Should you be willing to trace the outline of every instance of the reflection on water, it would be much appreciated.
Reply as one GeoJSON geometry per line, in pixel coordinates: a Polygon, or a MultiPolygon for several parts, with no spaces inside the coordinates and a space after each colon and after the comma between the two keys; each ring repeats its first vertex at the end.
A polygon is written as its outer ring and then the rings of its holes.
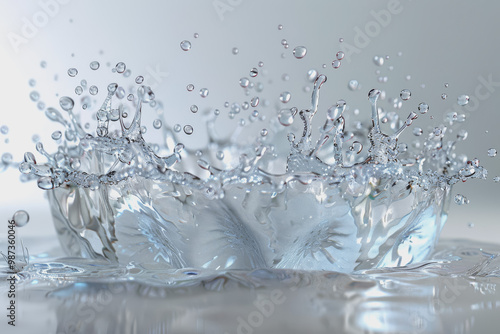
{"type": "MultiPolygon", "coordinates": [[[[229,271],[165,270],[146,268],[140,265],[120,267],[83,259],[70,258],[32,263],[29,268],[20,274],[18,305],[36,304],[55,313],[57,320],[57,333],[330,333],[334,332],[359,333],[411,333],[434,332],[459,333],[493,333],[499,324],[500,294],[497,290],[500,279],[500,246],[461,241],[442,241],[429,261],[407,267],[369,270],[352,274],[282,270],[229,271]]],[[[19,320],[46,316],[33,311],[19,320]]]]}

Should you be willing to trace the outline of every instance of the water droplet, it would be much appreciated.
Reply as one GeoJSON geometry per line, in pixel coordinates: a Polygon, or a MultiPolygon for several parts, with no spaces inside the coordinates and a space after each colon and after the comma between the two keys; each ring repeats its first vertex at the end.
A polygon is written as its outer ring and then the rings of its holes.
{"type": "Polygon", "coordinates": [[[356,80],[350,80],[348,84],[348,88],[352,91],[357,90],[359,86],[359,82],[356,80]]]}
{"type": "Polygon", "coordinates": [[[332,62],[332,66],[334,69],[338,69],[341,65],[341,61],[337,59],[336,59],[332,62]]]}
{"type": "Polygon", "coordinates": [[[491,149],[488,149],[488,156],[491,157],[495,157],[497,154],[497,150],[493,148],[489,148],[491,149]]]}
{"type": "Polygon", "coordinates": [[[203,89],[200,89],[199,93],[202,98],[204,98],[208,96],[209,92],[210,91],[206,88],[201,88],[203,89]]]}
{"type": "Polygon", "coordinates": [[[1,161],[3,164],[8,165],[12,162],[13,158],[12,154],[8,152],[2,154],[1,161]]]}
{"type": "Polygon", "coordinates": [[[233,55],[237,55],[239,53],[239,49],[235,47],[232,48],[232,53],[233,55]]]}
{"type": "Polygon", "coordinates": [[[22,227],[29,223],[29,215],[26,211],[22,210],[19,210],[15,212],[12,218],[12,219],[17,227],[22,227]]]}
{"type": "Polygon", "coordinates": [[[474,228],[475,226],[476,225],[472,222],[470,222],[467,224],[468,228],[474,228]]]}
{"type": "Polygon", "coordinates": [[[259,102],[259,97],[253,97],[251,100],[250,105],[255,108],[256,107],[258,106],[259,102]]]}
{"type": "Polygon", "coordinates": [[[457,194],[454,198],[454,202],[458,205],[468,204],[469,202],[469,201],[466,197],[461,194],[457,194]]]}
{"type": "Polygon", "coordinates": [[[117,73],[124,73],[126,69],[126,67],[125,63],[121,62],[117,63],[114,69],[115,69],[117,73]]]}
{"type": "Polygon", "coordinates": [[[29,82],[29,86],[34,87],[36,85],[36,81],[34,79],[30,79],[29,82]]]}
{"type": "Polygon", "coordinates": [[[45,61],[41,61],[40,65],[42,69],[43,68],[46,68],[47,66],[47,62],[45,61]]]}
{"type": "Polygon", "coordinates": [[[298,46],[293,50],[293,54],[297,59],[301,59],[306,56],[307,51],[306,47],[302,46],[298,46]]]}
{"type": "Polygon", "coordinates": [[[128,94],[127,97],[128,102],[129,101],[133,101],[134,99],[134,95],[132,94],[128,94]]]}
{"type": "Polygon", "coordinates": [[[89,66],[92,70],[96,70],[99,69],[100,65],[101,64],[97,61],[92,61],[89,65],[89,66]]]}
{"type": "Polygon", "coordinates": [[[190,125],[185,125],[183,129],[185,134],[190,135],[193,133],[193,127],[190,125]]]}
{"type": "Polygon", "coordinates": [[[174,132],[180,132],[182,129],[181,125],[179,124],[175,124],[173,127],[174,132]]]}
{"type": "Polygon", "coordinates": [[[339,38],[339,42],[342,43],[344,42],[344,38],[339,38]]]}
{"type": "Polygon", "coordinates": [[[382,66],[384,63],[384,58],[380,56],[374,56],[373,58],[373,62],[378,66],[382,66]]]}
{"type": "Polygon", "coordinates": [[[74,101],[70,97],[64,96],[60,98],[59,103],[62,109],[66,111],[69,111],[73,109],[74,105],[74,101]]]}
{"type": "Polygon", "coordinates": [[[282,39],[281,42],[281,44],[285,46],[286,45],[288,45],[288,43],[286,39],[282,39]]]}
{"type": "Polygon", "coordinates": [[[8,126],[4,125],[3,124],[0,128],[0,133],[4,134],[4,135],[8,134],[9,130],[8,126]]]}
{"type": "Polygon", "coordinates": [[[40,96],[38,92],[36,91],[32,91],[30,94],[30,99],[34,102],[36,102],[39,98],[40,96]]]}
{"type": "Polygon", "coordinates": [[[467,105],[469,102],[469,96],[464,94],[462,95],[460,95],[457,99],[457,101],[458,105],[463,106],[467,105]]]}
{"type": "Polygon", "coordinates": [[[185,40],[183,40],[180,44],[181,49],[184,51],[189,51],[191,48],[191,43],[189,41],[185,40]]]}
{"type": "Polygon", "coordinates": [[[97,86],[93,85],[89,88],[89,93],[92,95],[96,95],[98,93],[98,89],[97,86]]]}
{"type": "Polygon", "coordinates": [[[219,160],[223,160],[224,158],[224,152],[222,151],[217,151],[216,154],[216,158],[219,160]]]}
{"type": "Polygon", "coordinates": [[[315,81],[318,75],[318,72],[316,70],[312,69],[307,72],[307,79],[308,81],[313,82],[315,81]]]}
{"type": "Polygon", "coordinates": [[[279,98],[282,103],[288,103],[290,101],[291,97],[291,93],[287,91],[285,91],[281,93],[279,98]]]}
{"type": "Polygon", "coordinates": [[[187,91],[191,91],[190,92],[194,90],[194,88],[195,88],[193,84],[188,84],[186,87],[187,91]]]}
{"type": "Polygon", "coordinates": [[[215,109],[214,111],[214,115],[218,116],[219,114],[220,116],[220,110],[219,109],[215,109]]]}
{"type": "Polygon", "coordinates": [[[467,139],[466,138],[468,137],[468,132],[464,129],[462,129],[458,131],[457,135],[457,139],[462,141],[467,139]]]}
{"type": "Polygon", "coordinates": [[[262,129],[260,133],[261,136],[264,137],[268,135],[268,130],[266,129],[262,129]]]}
{"type": "Polygon", "coordinates": [[[74,77],[78,74],[78,70],[75,68],[69,68],[67,72],[70,77],[74,77]]]}
{"type": "Polygon", "coordinates": [[[447,94],[445,93],[444,92],[441,96],[442,99],[445,100],[447,99],[447,94]]]}
{"type": "Polygon", "coordinates": [[[258,65],[259,67],[263,67],[264,66],[264,62],[260,61],[259,61],[258,65]]]}
{"type": "Polygon", "coordinates": [[[198,112],[198,108],[197,105],[191,105],[190,110],[192,113],[196,113],[198,112]]]}
{"type": "Polygon", "coordinates": [[[136,84],[142,84],[144,81],[144,77],[142,76],[137,76],[135,79],[136,84]]]}
{"type": "Polygon", "coordinates": [[[199,34],[198,33],[194,33],[193,37],[196,38],[200,37],[199,36],[199,34]]]}
{"type": "Polygon", "coordinates": [[[258,71],[257,68],[252,68],[250,71],[250,76],[252,77],[256,77],[258,75],[258,71]]]}
{"type": "Polygon", "coordinates": [[[153,122],[153,127],[156,129],[160,129],[162,126],[162,121],[159,119],[155,119],[153,122]]]}
{"type": "Polygon", "coordinates": [[[296,115],[297,109],[298,108],[293,108],[289,109],[283,109],[279,112],[278,117],[279,122],[284,126],[289,126],[293,124],[295,113],[296,115]]]}
{"type": "Polygon", "coordinates": [[[406,101],[410,99],[411,95],[411,91],[407,89],[403,89],[402,91],[401,89],[400,96],[403,101],[406,101]]]}
{"type": "Polygon", "coordinates": [[[282,30],[283,29],[283,25],[279,24],[278,26],[278,30],[282,30]]]}
{"type": "Polygon", "coordinates": [[[45,103],[41,101],[40,100],[37,104],[37,108],[40,110],[46,109],[45,108],[45,103]]]}
{"type": "Polygon", "coordinates": [[[336,55],[337,60],[341,60],[345,57],[345,53],[342,51],[338,51],[336,55]]]}
{"type": "Polygon", "coordinates": [[[59,140],[62,136],[62,132],[60,131],[54,131],[51,136],[53,140],[59,140]]]}
{"type": "Polygon", "coordinates": [[[444,86],[446,88],[450,87],[449,86],[449,83],[445,83],[444,86]]]}
{"type": "Polygon", "coordinates": [[[500,181],[500,176],[496,176],[493,178],[494,182],[499,183],[500,181]]]}
{"type": "Polygon", "coordinates": [[[244,88],[248,87],[250,83],[250,80],[248,78],[244,77],[239,80],[239,82],[240,86],[244,88]]]}
{"type": "Polygon", "coordinates": [[[417,127],[413,129],[413,134],[416,136],[421,136],[423,132],[424,131],[420,128],[417,127]]]}
{"type": "Polygon", "coordinates": [[[423,102],[422,102],[418,105],[418,109],[421,114],[423,114],[427,113],[429,109],[429,105],[427,103],[423,102]]]}
{"type": "Polygon", "coordinates": [[[406,78],[407,81],[410,81],[411,79],[411,75],[407,75],[406,78]]]}
{"type": "Polygon", "coordinates": [[[75,89],[75,93],[78,95],[81,95],[83,92],[83,87],[79,86],[78,85],[75,89]]]}

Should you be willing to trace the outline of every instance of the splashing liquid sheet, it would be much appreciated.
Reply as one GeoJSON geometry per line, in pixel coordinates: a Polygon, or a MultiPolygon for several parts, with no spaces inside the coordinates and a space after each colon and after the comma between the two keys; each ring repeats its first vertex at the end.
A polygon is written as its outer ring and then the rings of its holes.
{"type": "MultiPolygon", "coordinates": [[[[207,147],[194,153],[179,142],[177,134],[183,126],[170,124],[164,119],[155,120],[154,127],[163,131],[165,146],[151,145],[144,140],[145,127],[141,124],[142,108],[147,105],[157,110],[161,105],[139,75],[135,80],[138,90],[128,92],[116,83],[108,84],[106,97],[96,112],[97,126],[94,133],[88,133],[75,115],[73,98],[60,97],[60,106],[66,116],[53,107],[46,110],[46,117],[65,126],[65,132],[52,135],[60,144],[56,153],[49,154],[39,141],[36,150],[48,160],[39,164],[32,153],[27,153],[19,168],[22,173],[37,178],[38,186],[49,191],[52,212],[60,241],[69,255],[93,258],[105,258],[114,262],[160,268],[201,268],[218,270],[237,269],[278,268],[349,272],[369,268],[407,265],[427,258],[432,251],[441,229],[446,220],[451,186],[461,180],[486,177],[486,173],[477,160],[464,161],[452,153],[457,140],[446,141],[447,126],[441,125],[433,129],[419,147],[415,148],[397,140],[419,115],[411,111],[406,120],[377,106],[382,92],[376,89],[369,90],[367,105],[371,106],[371,123],[356,122],[351,130],[345,116],[348,105],[343,99],[327,110],[325,123],[319,130],[319,140],[313,141],[312,119],[318,112],[321,87],[327,82],[327,77],[311,69],[306,75],[312,83],[311,104],[304,109],[293,107],[281,110],[253,145],[243,146],[238,137],[245,123],[243,119],[229,140],[217,137],[214,130],[219,110],[206,122],[210,139],[207,147]],[[281,153],[271,140],[284,135],[283,129],[296,121],[302,121],[302,135],[288,134],[289,150],[281,153]],[[222,161],[239,161],[222,169],[214,167],[209,157],[222,161]],[[391,125],[392,134],[382,133],[380,119],[391,125]],[[209,176],[197,176],[192,160],[209,176]],[[160,150],[172,152],[166,156],[156,154],[160,150]],[[275,174],[276,167],[287,172],[275,174]],[[187,162],[180,163],[182,155],[187,162]]],[[[233,118],[242,110],[257,107],[261,98],[255,95],[249,103],[231,104],[229,116],[233,118]]],[[[244,76],[239,83],[244,88],[257,85],[256,92],[263,89],[244,76]]],[[[306,56],[307,48],[299,46],[293,52],[298,60],[306,56]]],[[[112,71],[124,75],[128,72],[125,63],[118,63],[112,71]]],[[[411,92],[405,88],[399,95],[404,102],[410,99],[411,92]]],[[[290,93],[284,91],[280,96],[281,103],[289,103],[290,93]]],[[[424,115],[430,107],[422,101],[417,108],[424,115]]],[[[182,40],[181,49],[189,52],[192,43],[182,40]]],[[[345,54],[340,50],[336,55],[337,69],[345,54]]],[[[260,75],[257,67],[248,72],[251,79],[260,75]]],[[[190,135],[195,130],[188,124],[183,127],[185,134],[190,135]]],[[[351,80],[348,86],[352,91],[358,89],[357,81],[351,80]]],[[[201,87],[199,96],[206,97],[210,90],[201,87]]],[[[74,78],[79,72],[72,67],[67,73],[74,78]]],[[[100,69],[96,61],[89,64],[92,70],[100,69]]],[[[458,120],[450,115],[448,127],[458,120]]],[[[98,88],[89,87],[89,94],[94,95],[98,88]]],[[[78,96],[83,92],[82,84],[75,91],[78,96]]],[[[248,119],[259,117],[256,109],[248,119]]],[[[192,105],[190,111],[196,113],[199,107],[192,105]]],[[[84,97],[86,108],[90,103],[89,97],[84,97]]],[[[195,85],[189,84],[186,90],[193,91],[195,85]]],[[[384,61],[380,56],[377,65],[384,61]]]]}

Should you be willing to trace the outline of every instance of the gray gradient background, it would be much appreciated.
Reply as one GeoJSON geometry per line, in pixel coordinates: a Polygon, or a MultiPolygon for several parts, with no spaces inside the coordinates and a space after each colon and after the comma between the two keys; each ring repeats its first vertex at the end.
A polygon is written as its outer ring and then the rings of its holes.
{"type": "MultiPolygon", "coordinates": [[[[364,31],[370,22],[376,22],[371,11],[387,10],[389,1],[280,1],[220,0],[231,9],[219,16],[212,1],[67,1],[45,25],[16,52],[7,37],[10,32],[20,34],[24,18],[30,19],[42,9],[37,1],[18,2],[2,0],[0,4],[0,96],[3,100],[0,125],[9,125],[9,135],[0,135],[0,153],[11,151],[18,162],[25,151],[35,151],[31,135],[38,132],[44,142],[50,142],[50,133],[58,128],[50,123],[29,99],[28,79],[37,78],[37,87],[47,105],[58,105],[54,93],[70,94],[76,85],[65,74],[66,69],[73,66],[88,71],[88,63],[97,58],[101,63],[123,61],[134,70],[134,76],[155,67],[169,75],[156,84],[156,96],[164,101],[173,123],[192,122],[196,129],[197,120],[187,109],[193,96],[186,93],[185,85],[194,80],[197,87],[208,86],[212,93],[203,101],[196,95],[200,107],[218,106],[233,96],[244,98],[236,81],[261,59],[269,69],[290,68],[290,82],[282,84],[291,91],[300,90],[304,84],[303,73],[310,67],[321,68],[321,64],[327,63],[328,86],[322,89],[322,98],[330,104],[342,97],[349,101],[359,99],[346,89],[347,82],[355,77],[363,84],[363,98],[371,87],[385,88],[393,97],[404,87],[413,91],[412,99],[404,105],[401,115],[405,117],[421,100],[429,103],[431,110],[417,126],[424,127],[431,113],[438,120],[462,92],[474,97],[481,76],[500,83],[499,49],[500,23],[498,19],[499,5],[493,1],[400,1],[401,13],[392,16],[388,24],[337,70],[331,68],[330,63],[337,51],[354,42],[356,27],[364,31]],[[392,56],[385,66],[394,65],[395,69],[387,84],[377,84],[372,56],[379,54],[392,56]],[[296,45],[308,46],[308,55],[301,61],[291,58],[291,49],[296,45]],[[282,38],[287,38],[291,46],[284,62],[278,57],[284,50],[280,44],[282,38]],[[179,42],[184,39],[193,41],[193,49],[187,53],[180,51],[179,42]],[[241,53],[234,57],[230,50],[236,45],[241,53]],[[446,103],[439,98],[444,91],[450,96],[446,103]],[[41,60],[48,61],[47,69],[41,69],[39,65],[41,60]],[[61,78],[56,83],[51,79],[58,72],[61,78]],[[285,30],[278,31],[277,24],[284,24],[285,30]],[[345,39],[344,46],[338,43],[339,36],[345,39]],[[201,35],[198,39],[191,38],[196,31],[201,35]],[[405,80],[406,73],[413,77],[410,81],[405,80]],[[403,57],[397,57],[398,50],[403,52],[403,57]],[[450,83],[449,89],[444,88],[444,82],[450,83]]],[[[492,178],[500,173],[500,155],[494,159],[487,156],[488,147],[500,149],[499,116],[500,86],[471,111],[466,127],[470,135],[459,150],[479,159],[489,171],[488,181],[473,181],[455,186],[453,193],[462,193],[469,198],[470,204],[462,206],[452,204],[449,220],[442,234],[447,237],[460,237],[497,242],[500,230],[498,219],[500,184],[493,183],[492,178]],[[467,227],[470,222],[474,223],[474,228],[467,227]]],[[[17,209],[30,211],[31,223],[18,232],[23,236],[54,234],[47,203],[35,183],[19,184],[17,170],[0,173],[0,222],[6,222],[17,209]]],[[[305,94],[295,94],[292,101],[300,106],[308,102],[305,94]]],[[[204,140],[202,134],[197,133],[185,143],[192,145],[204,140]]],[[[359,104],[364,112],[368,112],[368,104],[359,104]]],[[[4,241],[5,231],[1,230],[0,240],[4,241]]]]}

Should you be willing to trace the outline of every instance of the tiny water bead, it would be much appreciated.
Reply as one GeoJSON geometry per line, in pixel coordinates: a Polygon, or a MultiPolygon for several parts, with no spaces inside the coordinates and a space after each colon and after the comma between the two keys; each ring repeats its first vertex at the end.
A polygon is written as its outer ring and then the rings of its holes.
{"type": "Polygon", "coordinates": [[[263,61],[259,61],[258,65],[259,67],[263,67],[264,66],[264,62],[263,61]]]}
{"type": "Polygon", "coordinates": [[[0,128],[0,133],[4,135],[8,134],[9,130],[8,126],[6,125],[2,125],[0,128]]]}
{"type": "Polygon", "coordinates": [[[426,114],[429,110],[429,105],[427,103],[423,102],[421,102],[420,104],[419,102],[418,109],[421,114],[426,114]]]}
{"type": "Polygon", "coordinates": [[[298,110],[294,107],[295,108],[287,109],[281,109],[278,115],[278,119],[281,125],[285,126],[289,126],[293,124],[294,120],[294,116],[296,115],[298,110]]]}
{"type": "Polygon", "coordinates": [[[117,63],[114,69],[115,69],[117,73],[124,73],[126,71],[126,67],[125,63],[121,62],[117,63]]]}
{"type": "Polygon", "coordinates": [[[256,68],[252,68],[250,71],[249,75],[252,77],[256,77],[258,74],[258,69],[256,68]]]}
{"type": "Polygon", "coordinates": [[[384,57],[380,56],[374,56],[373,59],[374,64],[378,66],[382,66],[384,63],[384,57]]]}
{"type": "Polygon", "coordinates": [[[80,95],[83,93],[83,87],[79,86],[78,85],[75,89],[75,94],[80,95]]]}
{"type": "Polygon", "coordinates": [[[348,84],[348,88],[352,91],[354,91],[358,89],[359,87],[359,82],[356,80],[350,80],[348,84]]]}
{"type": "Polygon", "coordinates": [[[29,86],[34,87],[36,84],[36,80],[32,79],[30,79],[29,82],[29,86]]]}
{"type": "Polygon", "coordinates": [[[190,107],[190,111],[193,113],[197,113],[198,112],[198,108],[197,105],[191,105],[190,107]]]}
{"type": "Polygon", "coordinates": [[[92,85],[89,89],[89,93],[92,95],[96,95],[98,92],[98,87],[94,85],[92,85]]]}
{"type": "Polygon", "coordinates": [[[57,140],[61,139],[62,135],[62,132],[60,131],[54,131],[51,136],[51,137],[53,140],[57,140]]]}
{"type": "Polygon", "coordinates": [[[138,84],[142,84],[144,81],[144,77],[142,76],[137,76],[135,79],[135,83],[138,84]]]}
{"type": "Polygon", "coordinates": [[[190,125],[185,125],[183,129],[185,134],[190,135],[193,133],[193,127],[190,125]]]}
{"type": "Polygon", "coordinates": [[[194,33],[193,37],[196,38],[200,37],[199,36],[199,34],[198,33],[194,33]]]}
{"type": "Polygon", "coordinates": [[[29,96],[32,101],[34,102],[38,101],[38,100],[40,97],[39,93],[36,91],[32,91],[29,96]]]}
{"type": "Polygon", "coordinates": [[[307,51],[306,47],[302,46],[298,46],[293,50],[293,54],[297,59],[301,59],[305,57],[307,53],[307,51]]]}
{"type": "Polygon", "coordinates": [[[98,70],[100,66],[100,63],[97,61],[92,61],[89,65],[90,69],[96,71],[94,70],[98,70]]]}
{"type": "Polygon", "coordinates": [[[224,156],[224,152],[222,151],[217,151],[216,154],[216,158],[219,160],[223,160],[225,155],[224,156]]]}
{"type": "Polygon", "coordinates": [[[344,38],[339,38],[339,43],[343,43],[344,42],[344,38]]]}
{"type": "Polygon", "coordinates": [[[183,51],[189,51],[191,49],[191,45],[190,41],[186,40],[182,40],[184,41],[181,41],[180,46],[183,51]]]}
{"type": "Polygon", "coordinates": [[[463,106],[467,105],[469,103],[469,99],[470,99],[468,95],[463,94],[463,95],[458,96],[457,101],[458,105],[463,106]]]}
{"type": "Polygon", "coordinates": [[[461,194],[457,194],[454,198],[454,202],[458,205],[468,204],[469,202],[469,201],[465,196],[461,194]]]}
{"type": "Polygon", "coordinates": [[[67,72],[70,77],[74,77],[78,74],[78,70],[75,68],[69,68],[67,72]]]}
{"type": "Polygon", "coordinates": [[[156,129],[160,129],[162,126],[162,121],[159,119],[155,119],[153,122],[153,127],[156,129]]]}
{"type": "Polygon", "coordinates": [[[200,96],[203,98],[207,97],[209,94],[209,90],[206,88],[201,88],[199,92],[200,96]]]}
{"type": "Polygon", "coordinates": [[[494,182],[499,183],[500,181],[500,176],[495,176],[493,179],[494,182]]]}
{"type": "Polygon", "coordinates": [[[7,165],[8,165],[12,162],[13,158],[12,154],[8,152],[6,152],[2,154],[1,159],[1,163],[7,165]]]}
{"type": "Polygon", "coordinates": [[[283,25],[279,24],[278,26],[278,30],[282,30],[283,29],[283,25]]]}
{"type": "Polygon", "coordinates": [[[187,91],[189,91],[189,92],[193,91],[195,87],[194,86],[193,84],[188,84],[186,87],[187,91]]]}
{"type": "Polygon", "coordinates": [[[446,100],[447,99],[447,95],[448,94],[445,93],[441,94],[441,98],[442,100],[446,100]]]}
{"type": "Polygon", "coordinates": [[[13,215],[12,219],[17,227],[22,227],[28,224],[30,218],[28,212],[27,212],[24,210],[17,210],[13,215]]]}
{"type": "MultiPolygon", "coordinates": [[[[332,62],[332,66],[334,69],[338,69],[341,65],[341,61],[337,59],[336,59],[332,62]]],[[[325,67],[327,66],[322,66],[325,67]]]]}
{"type": "Polygon", "coordinates": [[[495,148],[492,148],[488,149],[488,156],[491,157],[495,157],[497,154],[497,150],[495,148]]]}
{"type": "Polygon", "coordinates": [[[232,48],[232,53],[233,55],[237,55],[239,53],[239,49],[235,47],[232,48]]]}
{"type": "Polygon", "coordinates": [[[258,106],[259,104],[259,97],[253,97],[251,100],[250,105],[254,108],[258,106]]]}
{"type": "Polygon", "coordinates": [[[403,89],[402,91],[401,89],[400,96],[403,101],[406,101],[410,99],[411,97],[411,91],[407,89],[403,89]]]}
{"type": "Polygon", "coordinates": [[[239,82],[240,86],[244,88],[248,87],[250,83],[250,80],[248,78],[244,77],[239,80],[239,82]]]}
{"type": "Polygon", "coordinates": [[[129,101],[133,101],[134,99],[134,95],[132,94],[128,94],[127,97],[128,102],[129,101]]]}
{"type": "Polygon", "coordinates": [[[308,81],[313,82],[315,81],[318,75],[318,72],[316,70],[312,69],[307,72],[307,79],[308,81]]]}
{"type": "Polygon", "coordinates": [[[260,133],[262,137],[264,137],[268,135],[268,130],[264,128],[265,129],[262,129],[260,133]]]}
{"type": "Polygon", "coordinates": [[[337,60],[341,60],[345,57],[345,53],[342,51],[338,51],[336,55],[337,60]]]}
{"type": "Polygon", "coordinates": [[[417,127],[413,129],[412,133],[416,136],[421,136],[423,132],[423,130],[421,128],[417,127]]]}
{"type": "Polygon", "coordinates": [[[291,97],[291,93],[287,91],[285,91],[280,94],[279,98],[282,103],[288,103],[290,101],[291,97]]]}

